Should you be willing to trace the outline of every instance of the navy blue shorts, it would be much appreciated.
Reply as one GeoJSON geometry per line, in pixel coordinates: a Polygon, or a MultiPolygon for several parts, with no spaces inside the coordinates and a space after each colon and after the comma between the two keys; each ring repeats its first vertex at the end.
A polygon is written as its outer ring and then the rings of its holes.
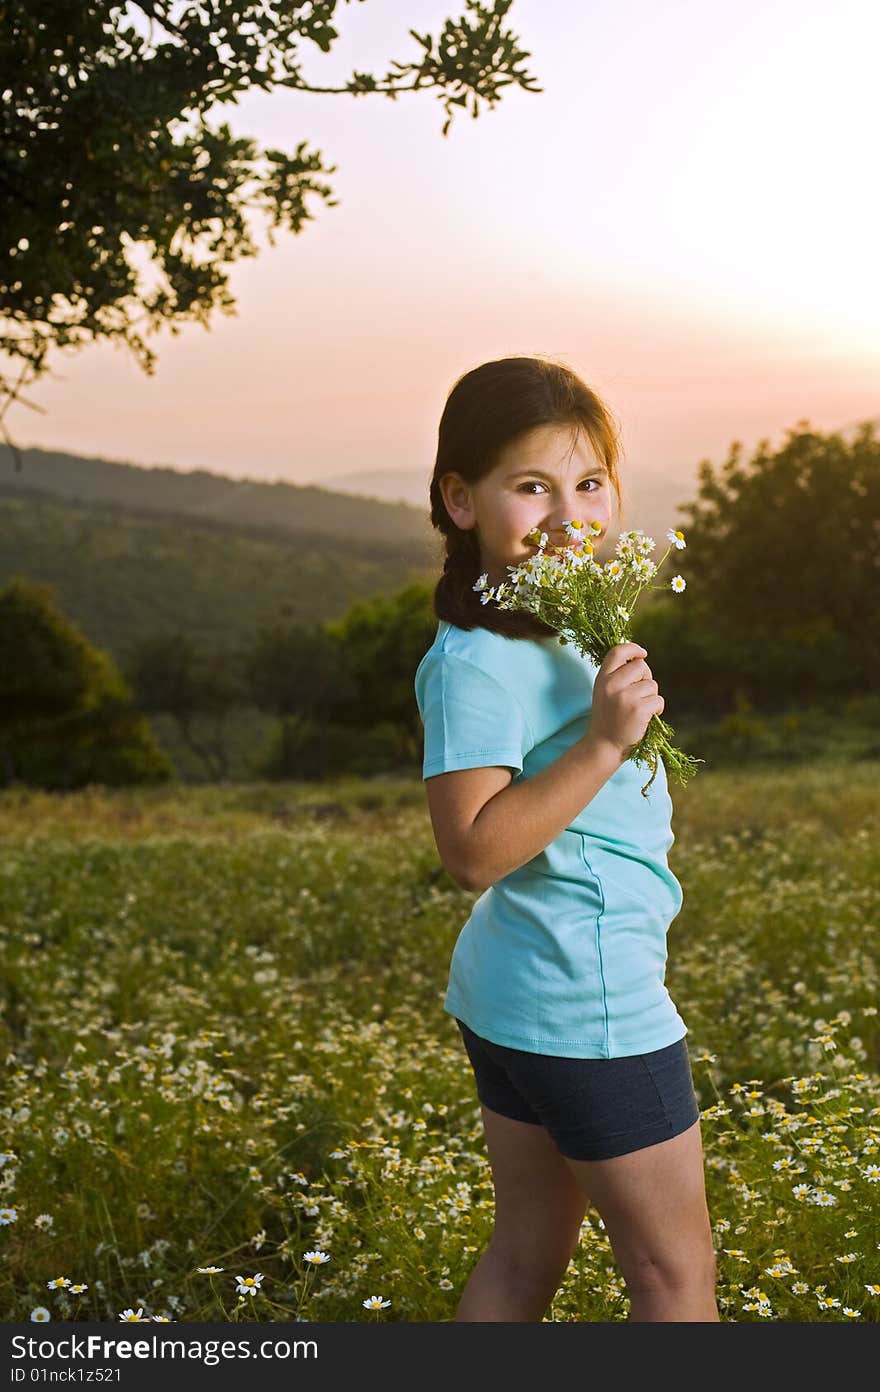
{"type": "Polygon", "coordinates": [[[670,1139],[688,1129],[699,1119],[700,1111],[694,1088],[685,1037],[657,1051],[610,1059],[559,1057],[504,1047],[478,1036],[462,1020],[457,1020],[474,1074],[479,1100],[489,1109],[511,1119],[545,1126],[564,1157],[579,1160],[602,1160],[621,1155],[670,1139]]]}

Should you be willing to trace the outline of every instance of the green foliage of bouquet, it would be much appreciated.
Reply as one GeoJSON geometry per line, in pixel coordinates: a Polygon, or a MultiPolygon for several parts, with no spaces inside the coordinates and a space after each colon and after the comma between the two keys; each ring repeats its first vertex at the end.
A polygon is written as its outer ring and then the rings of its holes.
{"type": "MultiPolygon", "coordinates": [[[[571,643],[599,667],[612,646],[631,640],[629,626],[638,599],[644,588],[659,589],[649,584],[672,550],[686,547],[681,531],[666,532],[670,545],[659,564],[648,558],[656,543],[639,529],[620,533],[613,558],[603,566],[594,560],[591,537],[599,534],[601,525],[593,521],[587,531],[581,521],[568,521],[563,524],[570,541],[565,547],[548,547],[548,534],[535,529],[528,537],[537,547],[537,553],[515,566],[508,566],[509,580],[489,588],[487,574],[480,576],[473,588],[480,593],[482,603],[493,601],[501,608],[531,612],[559,633],[561,643],[571,643]]],[[[654,779],[661,755],[670,774],[683,786],[696,771],[696,764],[706,762],[679,751],[672,745],[673,728],[657,714],[652,715],[644,735],[629,756],[637,765],[651,768],[651,777],[641,791],[645,797],[654,779]]],[[[677,574],[669,584],[675,594],[685,590],[686,581],[677,574]]]]}

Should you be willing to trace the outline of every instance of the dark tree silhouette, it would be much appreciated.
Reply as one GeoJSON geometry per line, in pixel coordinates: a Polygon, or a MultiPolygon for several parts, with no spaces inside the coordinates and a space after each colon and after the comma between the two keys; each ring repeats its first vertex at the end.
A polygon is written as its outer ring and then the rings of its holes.
{"type": "Polygon", "coordinates": [[[131,0],[13,0],[3,5],[0,32],[0,348],[12,365],[0,379],[0,429],[6,409],[46,368],[51,347],[74,349],[101,339],[125,344],[145,371],[152,372],[155,358],[144,337],[165,324],[175,333],[186,320],[207,324],[213,311],[232,312],[228,270],[235,261],[257,254],[246,216],[251,212],[266,214],[270,244],[274,227],[298,234],[313,216],[307,201],[313,195],[336,207],[331,187],[319,177],[336,171],[302,140],[293,152],[259,148],[254,140],[234,135],[226,122],[208,124],[210,110],[254,88],[386,97],[437,89],[446,112],[445,137],[455,109],[493,107],[511,82],[528,91],[541,91],[521,65],[529,55],[502,22],[513,0],[465,0],[466,15],[446,22],[438,38],[408,30],[421,51],[414,62],[393,62],[384,76],[355,71],[341,87],[313,86],[303,76],[299,47],[307,41],[326,54],[339,34],[332,24],[339,0],[267,4],[262,0],[131,0]]]}

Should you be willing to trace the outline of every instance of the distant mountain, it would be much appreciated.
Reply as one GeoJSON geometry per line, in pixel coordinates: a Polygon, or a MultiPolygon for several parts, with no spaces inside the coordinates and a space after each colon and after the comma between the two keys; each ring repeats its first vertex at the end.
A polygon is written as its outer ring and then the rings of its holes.
{"type": "Polygon", "coordinates": [[[11,450],[0,445],[0,495],[39,495],[76,503],[107,505],[134,514],[184,518],[194,523],[239,531],[310,537],[381,557],[388,548],[429,564],[435,550],[425,508],[353,495],[321,486],[233,478],[204,470],[185,472],[166,467],[148,467],[93,457],[35,449],[21,450],[23,469],[16,471],[11,450]]]}
{"type": "Polygon", "coordinates": [[[391,502],[402,502],[426,511],[429,507],[429,494],[430,474],[420,470],[394,469],[372,469],[359,472],[353,471],[332,477],[330,483],[335,491],[391,502]]]}
{"type": "Polygon", "coordinates": [[[312,625],[341,616],[356,600],[391,594],[413,580],[430,580],[435,568],[418,564],[391,546],[372,555],[347,546],[344,540],[285,537],[197,524],[182,518],[136,514],[98,504],[78,504],[36,495],[13,497],[0,493],[0,588],[16,575],[50,584],[60,607],[91,640],[121,661],[139,638],[170,629],[180,630],[210,647],[234,646],[266,625],[290,620],[312,625]]]}
{"type": "Polygon", "coordinates": [[[404,504],[356,497],[314,486],[239,480],[201,470],[190,473],[33,449],[23,450],[23,470],[16,472],[11,450],[0,447],[0,587],[14,574],[51,584],[60,606],[93,641],[121,659],[137,637],[175,627],[210,645],[236,643],[264,624],[287,619],[314,623],[341,616],[357,599],[393,593],[408,581],[436,577],[438,546],[424,511],[404,504]]]}

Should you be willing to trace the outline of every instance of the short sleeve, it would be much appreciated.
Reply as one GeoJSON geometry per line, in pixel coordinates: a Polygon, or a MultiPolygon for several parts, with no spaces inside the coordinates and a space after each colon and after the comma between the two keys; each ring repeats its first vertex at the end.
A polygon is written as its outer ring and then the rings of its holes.
{"type": "Polygon", "coordinates": [[[448,652],[427,656],[419,668],[415,680],[416,698],[424,729],[423,779],[441,773],[465,768],[498,765],[521,773],[525,754],[535,745],[526,714],[518,699],[490,675],[469,661],[448,652]]]}

